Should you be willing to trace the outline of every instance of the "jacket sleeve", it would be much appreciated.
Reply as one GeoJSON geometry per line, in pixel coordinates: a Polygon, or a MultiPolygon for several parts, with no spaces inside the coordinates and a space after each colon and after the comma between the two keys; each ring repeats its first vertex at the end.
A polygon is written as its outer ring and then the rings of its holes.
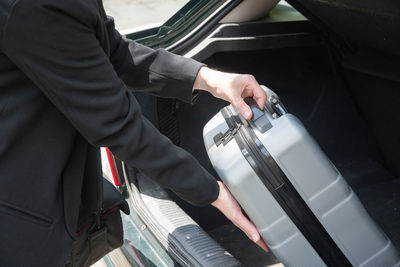
{"type": "Polygon", "coordinates": [[[193,96],[192,88],[199,69],[203,64],[192,59],[173,54],[163,49],[159,49],[155,50],[140,44],[123,36],[116,30],[113,18],[108,16],[105,22],[110,40],[110,48],[111,52],[110,59],[117,73],[130,89],[158,96],[179,99],[185,102],[191,103],[193,96]]]}
{"type": "MultiPolygon", "coordinates": [[[[154,128],[141,114],[137,101],[118,76],[96,37],[96,27],[102,18],[91,10],[97,7],[90,6],[90,1],[17,0],[9,17],[1,39],[0,48],[16,65],[49,99],[64,115],[77,130],[93,145],[109,147],[114,154],[128,164],[137,168],[164,187],[171,189],[184,199],[195,205],[206,205],[214,201],[218,195],[218,185],[214,177],[207,172],[189,153],[174,145],[154,128]]],[[[138,47],[138,54],[145,57],[149,51],[138,47]]],[[[142,64],[143,72],[149,71],[142,64]]],[[[156,64],[169,64],[163,61],[156,64]]],[[[135,62],[135,55],[131,58],[135,62]]]]}

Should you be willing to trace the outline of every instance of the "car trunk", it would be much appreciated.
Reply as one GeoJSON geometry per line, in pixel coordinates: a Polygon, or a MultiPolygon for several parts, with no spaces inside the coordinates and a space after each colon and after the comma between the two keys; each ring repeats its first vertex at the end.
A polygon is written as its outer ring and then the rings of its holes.
{"type": "MultiPolygon", "coordinates": [[[[229,72],[253,74],[260,84],[266,85],[278,94],[289,112],[297,116],[352,187],[373,219],[378,223],[400,251],[400,163],[400,56],[398,35],[391,25],[400,19],[381,4],[372,11],[373,1],[331,6],[332,1],[301,0],[290,2],[314,23],[298,18],[287,21],[282,7],[276,8],[269,17],[255,22],[232,24],[219,24],[199,42],[182,53],[202,61],[212,68],[229,72]],[[358,23],[351,24],[353,16],[358,23]]],[[[202,130],[204,126],[227,102],[216,99],[207,93],[201,91],[197,102],[192,105],[170,100],[137,95],[144,114],[166,135],[175,143],[192,153],[208,171],[218,177],[209,160],[203,144],[202,130]]],[[[168,192],[170,197],[216,241],[246,266],[268,266],[279,261],[270,253],[265,253],[249,240],[219,212],[211,206],[201,208],[192,206],[175,196],[173,192],[168,192]]],[[[137,179],[136,185],[144,197],[153,196],[156,201],[169,198],[157,196],[155,186],[137,179]]],[[[178,212],[175,208],[166,207],[164,202],[164,209],[170,214],[178,212]]],[[[172,237],[180,236],[179,231],[174,231],[175,227],[169,232],[172,237]]],[[[149,200],[147,206],[151,207],[161,206],[149,200]]],[[[210,243],[202,243],[205,248],[210,243]]],[[[198,248],[197,242],[192,248],[198,248]]]]}
{"type": "MultiPolygon", "coordinates": [[[[400,248],[400,180],[396,178],[400,177],[400,119],[398,115],[400,111],[400,85],[396,67],[400,61],[393,55],[389,57],[383,53],[363,48],[357,51],[345,52],[334,47],[333,43],[324,40],[316,45],[247,51],[219,52],[203,61],[210,67],[229,72],[250,73],[254,75],[260,84],[268,86],[278,94],[289,112],[297,116],[351,185],[371,215],[391,239],[399,250],[400,248]]],[[[172,196],[177,203],[218,242],[244,264],[251,266],[265,266],[276,261],[271,255],[264,253],[249,241],[217,211],[212,207],[194,208],[176,197],[172,196]]],[[[227,103],[202,92],[197,102],[193,105],[179,103],[176,113],[177,130],[179,145],[193,154],[203,166],[217,177],[205,151],[202,139],[202,129],[206,122],[227,103]]]]}

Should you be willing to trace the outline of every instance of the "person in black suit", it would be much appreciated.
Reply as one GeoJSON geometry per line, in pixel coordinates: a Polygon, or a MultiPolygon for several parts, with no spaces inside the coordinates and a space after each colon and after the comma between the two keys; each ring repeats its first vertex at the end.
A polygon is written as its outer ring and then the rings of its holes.
{"type": "Polygon", "coordinates": [[[242,214],[238,205],[222,183],[215,180],[189,153],[174,145],[154,128],[141,114],[139,106],[132,93],[127,88],[127,84],[139,91],[165,97],[173,97],[188,102],[192,101],[193,89],[206,90],[216,96],[232,102],[246,118],[251,118],[251,111],[242,98],[252,96],[261,108],[267,97],[252,76],[224,73],[212,70],[193,60],[174,55],[163,50],[154,50],[124,38],[115,30],[113,19],[106,17],[101,2],[94,0],[70,0],[66,1],[44,0],[2,0],[0,4],[0,266],[63,266],[70,252],[76,229],[83,177],[102,174],[97,152],[100,146],[107,147],[119,158],[194,205],[214,205],[258,243],[263,243],[256,229],[242,214]]]}

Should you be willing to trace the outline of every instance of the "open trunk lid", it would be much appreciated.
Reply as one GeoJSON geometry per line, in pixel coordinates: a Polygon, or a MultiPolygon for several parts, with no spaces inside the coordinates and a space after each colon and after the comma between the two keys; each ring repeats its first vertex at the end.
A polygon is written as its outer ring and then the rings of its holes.
{"type": "Polygon", "coordinates": [[[400,55],[400,33],[399,29],[400,21],[400,6],[398,2],[393,0],[381,0],[381,1],[367,0],[288,0],[289,3],[305,16],[327,33],[335,36],[345,42],[349,45],[357,47],[367,47],[394,54],[400,55]]]}

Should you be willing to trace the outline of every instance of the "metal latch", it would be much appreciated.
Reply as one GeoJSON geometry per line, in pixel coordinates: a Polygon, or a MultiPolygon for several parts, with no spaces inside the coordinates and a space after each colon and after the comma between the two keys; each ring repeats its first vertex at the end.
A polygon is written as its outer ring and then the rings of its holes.
{"type": "Polygon", "coordinates": [[[230,128],[224,133],[220,132],[213,138],[215,143],[217,147],[222,144],[225,146],[236,134],[242,125],[240,124],[230,128]]]}
{"type": "Polygon", "coordinates": [[[272,115],[272,117],[276,119],[277,118],[287,113],[287,111],[285,107],[283,105],[278,97],[272,94],[269,100],[269,101],[271,104],[272,108],[274,112],[272,115]]]}

